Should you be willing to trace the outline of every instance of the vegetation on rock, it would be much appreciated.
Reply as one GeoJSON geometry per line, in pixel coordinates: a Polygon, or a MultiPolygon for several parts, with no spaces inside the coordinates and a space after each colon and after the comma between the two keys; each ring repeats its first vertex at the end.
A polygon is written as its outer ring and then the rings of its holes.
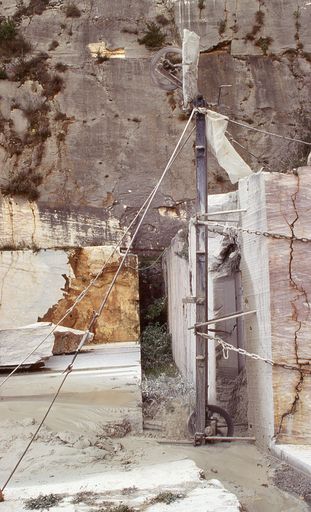
{"type": "Polygon", "coordinates": [[[0,189],[2,194],[6,196],[21,196],[26,198],[31,201],[37,200],[39,196],[38,186],[42,184],[43,178],[41,174],[33,171],[32,168],[28,170],[19,171],[17,174],[13,175],[5,185],[1,185],[0,189]]]}
{"type": "Polygon", "coordinates": [[[66,17],[76,18],[81,16],[81,12],[80,10],[74,3],[70,2],[70,4],[69,2],[65,8],[65,11],[66,17]]]}
{"type": "Polygon", "coordinates": [[[139,44],[143,44],[149,49],[156,49],[160,48],[164,45],[166,38],[166,36],[162,31],[161,27],[159,26],[154,22],[149,22],[151,23],[147,23],[145,34],[142,38],[138,38],[138,40],[139,44]]]}

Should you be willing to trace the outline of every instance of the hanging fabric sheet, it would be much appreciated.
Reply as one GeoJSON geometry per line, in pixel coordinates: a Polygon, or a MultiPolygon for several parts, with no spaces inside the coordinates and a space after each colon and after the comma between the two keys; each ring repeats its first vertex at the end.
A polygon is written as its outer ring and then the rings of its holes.
{"type": "Polygon", "coordinates": [[[232,183],[237,183],[240,179],[248,176],[252,174],[252,170],[237,152],[228,140],[225,134],[228,123],[228,118],[216,112],[207,109],[206,114],[206,124],[207,140],[213,154],[217,159],[219,164],[227,173],[232,183]]]}

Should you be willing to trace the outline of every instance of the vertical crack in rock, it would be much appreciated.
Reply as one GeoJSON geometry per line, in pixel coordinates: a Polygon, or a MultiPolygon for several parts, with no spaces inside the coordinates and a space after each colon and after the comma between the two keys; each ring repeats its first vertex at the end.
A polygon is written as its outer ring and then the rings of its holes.
{"type": "Polygon", "coordinates": [[[36,247],[35,237],[36,233],[36,216],[35,209],[33,203],[29,203],[33,218],[33,230],[31,236],[32,244],[32,248],[35,249],[36,247]]]}
{"type": "Polygon", "coordinates": [[[297,327],[294,333],[294,345],[296,364],[299,369],[299,378],[295,388],[294,400],[286,412],[282,414],[277,434],[278,435],[282,433],[283,424],[285,419],[289,416],[294,415],[296,411],[303,385],[304,375],[301,369],[302,365],[299,361],[299,346],[298,339],[299,333],[302,327],[302,323],[299,319],[299,312],[296,303],[302,296],[310,312],[310,306],[307,294],[304,288],[296,282],[292,272],[294,257],[294,247],[295,225],[299,218],[299,214],[296,205],[296,199],[300,188],[299,175],[297,175],[297,190],[292,194],[291,199],[295,214],[294,220],[288,224],[291,230],[290,250],[289,261],[289,278],[291,287],[298,293],[291,301],[292,311],[293,309],[292,319],[297,323],[297,327]]]}

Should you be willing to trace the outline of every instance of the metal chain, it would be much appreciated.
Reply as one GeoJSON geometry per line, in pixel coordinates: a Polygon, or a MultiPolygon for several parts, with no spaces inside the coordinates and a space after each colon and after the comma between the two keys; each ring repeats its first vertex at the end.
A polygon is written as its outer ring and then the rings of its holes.
{"type": "MultiPolygon", "coordinates": [[[[244,228],[237,226],[230,226],[230,227],[217,223],[219,227],[227,231],[233,230],[235,231],[244,233],[252,235],[263,236],[267,238],[272,238],[280,240],[296,241],[304,243],[310,243],[311,239],[306,237],[297,237],[293,234],[292,236],[283,234],[257,230],[252,230],[244,228]]],[[[210,225],[214,221],[203,221],[201,222],[208,225],[208,231],[218,234],[225,234],[218,229],[210,227],[210,225]]]]}
{"type": "Polygon", "coordinates": [[[281,367],[288,370],[295,371],[306,374],[311,374],[311,370],[306,369],[299,366],[292,365],[285,363],[279,363],[267,358],[265,358],[254,353],[251,353],[242,348],[238,348],[226,342],[218,337],[214,337],[208,334],[197,331],[197,334],[204,338],[217,342],[221,346],[223,351],[223,355],[224,359],[228,359],[229,353],[227,352],[232,351],[238,353],[241,355],[251,358],[255,360],[260,360],[272,366],[281,367]]]}

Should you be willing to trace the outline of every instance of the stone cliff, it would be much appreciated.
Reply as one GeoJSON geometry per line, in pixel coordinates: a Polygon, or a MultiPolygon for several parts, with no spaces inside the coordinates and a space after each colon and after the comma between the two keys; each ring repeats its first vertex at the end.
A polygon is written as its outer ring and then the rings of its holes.
{"type": "MultiPolygon", "coordinates": [[[[161,44],[179,45],[183,28],[194,30],[201,36],[200,89],[210,103],[217,101],[219,85],[230,84],[232,88],[224,89],[217,109],[231,118],[258,128],[310,141],[310,101],[311,40],[309,34],[311,7],[306,0],[118,0],[63,1],[59,0],[2,0],[0,7],[1,20],[0,35],[0,157],[1,189],[3,193],[1,223],[7,227],[1,243],[3,248],[26,247],[50,247],[55,228],[58,246],[113,244],[151,190],[164,167],[184,126],[186,116],[181,112],[179,95],[158,89],[151,81],[149,66],[153,52],[140,42],[151,27],[157,26],[161,44]],[[16,222],[15,212],[22,221],[16,222]]],[[[145,222],[137,247],[141,250],[162,250],[180,227],[193,203],[195,193],[193,152],[190,142],[163,185],[145,222]]],[[[254,169],[285,171],[305,162],[308,147],[229,124],[235,147],[254,169]]],[[[215,193],[233,189],[224,173],[210,157],[210,190],[215,193]]]]}

